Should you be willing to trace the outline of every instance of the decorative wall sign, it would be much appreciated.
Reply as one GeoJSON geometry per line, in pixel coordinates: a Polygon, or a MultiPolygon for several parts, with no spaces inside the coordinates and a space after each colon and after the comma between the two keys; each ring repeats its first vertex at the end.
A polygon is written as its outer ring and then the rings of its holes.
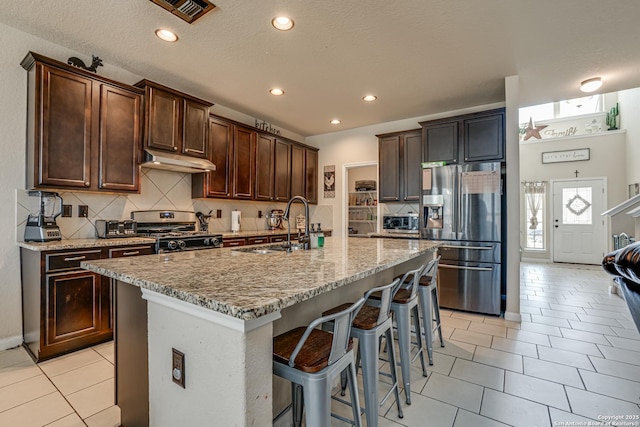
{"type": "Polygon", "coordinates": [[[585,149],[567,150],[563,151],[545,152],[542,153],[542,164],[551,163],[566,162],[581,161],[585,161],[590,159],[590,148],[583,148],[585,149]]]}
{"type": "Polygon", "coordinates": [[[260,130],[271,133],[278,136],[281,136],[281,132],[279,129],[275,128],[269,123],[265,121],[261,121],[257,119],[255,119],[255,127],[260,130]]]}
{"type": "Polygon", "coordinates": [[[324,198],[335,198],[335,165],[324,166],[324,198]]]}

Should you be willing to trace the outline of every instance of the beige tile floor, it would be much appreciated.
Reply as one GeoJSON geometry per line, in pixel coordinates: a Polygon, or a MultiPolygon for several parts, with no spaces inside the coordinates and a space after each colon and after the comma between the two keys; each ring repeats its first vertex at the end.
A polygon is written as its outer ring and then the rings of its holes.
{"type": "MultiPolygon", "coordinates": [[[[582,425],[606,425],[603,416],[621,416],[630,418],[620,425],[640,426],[640,338],[624,302],[618,297],[609,293],[610,279],[596,266],[587,266],[523,263],[521,269],[521,301],[522,323],[509,322],[499,318],[442,310],[445,348],[435,345],[434,365],[430,367],[428,378],[422,377],[418,359],[412,366],[412,406],[403,405],[404,418],[400,419],[391,398],[379,410],[381,427],[462,427],[533,426],[582,425]]],[[[0,351],[0,426],[119,426],[119,408],[113,405],[113,344],[108,343],[35,365],[22,348],[0,351]]],[[[334,411],[349,417],[349,408],[335,402],[334,411]]],[[[388,387],[381,383],[380,391],[385,393],[388,387]]],[[[333,426],[346,425],[336,419],[333,426]]]]}

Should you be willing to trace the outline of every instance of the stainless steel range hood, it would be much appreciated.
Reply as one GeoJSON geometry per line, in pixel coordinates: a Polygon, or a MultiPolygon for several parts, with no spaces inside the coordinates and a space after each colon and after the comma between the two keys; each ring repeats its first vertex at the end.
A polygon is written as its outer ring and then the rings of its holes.
{"type": "Polygon", "coordinates": [[[205,159],[201,159],[154,150],[148,148],[144,150],[144,160],[141,166],[143,167],[160,169],[190,173],[200,173],[208,171],[216,171],[216,165],[205,159]]]}

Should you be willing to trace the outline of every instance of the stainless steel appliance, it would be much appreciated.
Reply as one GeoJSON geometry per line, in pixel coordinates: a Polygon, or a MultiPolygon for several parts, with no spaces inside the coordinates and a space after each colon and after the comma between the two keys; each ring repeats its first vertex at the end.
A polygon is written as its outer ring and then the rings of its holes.
{"type": "Polygon", "coordinates": [[[439,264],[438,281],[440,296],[440,303],[442,307],[489,314],[501,314],[502,274],[501,268],[502,258],[501,236],[502,222],[502,186],[501,163],[475,163],[460,165],[428,167],[423,170],[423,195],[421,199],[421,238],[446,241],[440,248],[441,259],[439,264]]]}
{"type": "Polygon", "coordinates": [[[208,232],[196,230],[196,213],[188,211],[156,210],[149,210],[145,211],[135,211],[131,212],[131,219],[137,222],[138,236],[156,237],[156,253],[161,253],[192,250],[211,249],[222,247],[222,235],[208,232]]]}
{"type": "Polygon", "coordinates": [[[130,220],[95,220],[96,237],[101,238],[112,238],[137,237],[137,225],[136,221],[130,220]]]}
{"type": "Polygon", "coordinates": [[[37,242],[56,241],[61,240],[62,236],[59,228],[56,223],[56,219],[62,212],[63,201],[59,194],[54,192],[40,191],[29,191],[27,195],[39,198],[38,206],[35,212],[30,212],[26,223],[24,238],[25,242],[37,242]]]}
{"type": "Polygon", "coordinates": [[[413,213],[401,214],[397,213],[395,214],[387,214],[383,215],[383,231],[387,232],[410,233],[419,233],[419,213],[413,213]]]}
{"type": "Polygon", "coordinates": [[[274,209],[265,215],[266,220],[269,230],[274,230],[283,229],[282,224],[282,220],[284,215],[284,211],[280,209],[274,209]]]}

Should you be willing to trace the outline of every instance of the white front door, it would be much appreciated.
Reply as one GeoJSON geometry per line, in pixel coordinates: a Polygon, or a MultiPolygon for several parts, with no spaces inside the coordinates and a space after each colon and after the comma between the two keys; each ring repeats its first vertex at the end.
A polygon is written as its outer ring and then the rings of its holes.
{"type": "Polygon", "coordinates": [[[605,250],[604,219],[601,215],[605,206],[604,179],[575,179],[577,180],[553,181],[553,227],[552,231],[553,247],[553,261],[586,264],[601,264],[605,250]]]}

